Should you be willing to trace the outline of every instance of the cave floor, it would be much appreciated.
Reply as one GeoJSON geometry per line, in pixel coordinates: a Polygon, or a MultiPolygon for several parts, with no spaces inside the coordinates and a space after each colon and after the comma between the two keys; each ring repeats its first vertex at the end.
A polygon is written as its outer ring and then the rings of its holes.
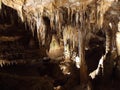
{"type": "MultiPolygon", "coordinates": [[[[44,60],[44,59],[40,57],[47,57],[44,53],[41,54],[39,49],[35,47],[28,47],[29,39],[30,37],[25,34],[25,32],[20,30],[16,31],[16,28],[14,28],[10,27],[7,31],[3,29],[1,30],[0,31],[0,58],[1,62],[6,61],[6,63],[1,65],[0,70],[0,90],[27,90],[25,89],[34,90],[53,90],[53,88],[54,86],[54,90],[79,90],[79,69],[78,69],[73,65],[71,66],[73,70],[72,75],[64,75],[60,69],[59,64],[59,63],[50,62],[50,59],[48,58],[44,60]],[[60,85],[62,87],[59,89],[60,85]],[[13,63],[9,63],[9,61],[11,62],[13,63]]],[[[90,50],[88,50],[84,53],[86,53],[86,62],[88,66],[88,71],[89,73],[96,69],[99,61],[104,51],[104,47],[102,46],[98,46],[100,47],[95,47],[90,50]]],[[[116,79],[114,75],[112,77],[111,75],[111,80],[109,80],[104,83],[102,79],[99,77],[94,80],[91,80],[93,86],[93,90],[119,90],[120,88],[120,81],[116,79]]],[[[92,41],[94,42],[90,45],[94,46],[95,41],[92,41]]]]}

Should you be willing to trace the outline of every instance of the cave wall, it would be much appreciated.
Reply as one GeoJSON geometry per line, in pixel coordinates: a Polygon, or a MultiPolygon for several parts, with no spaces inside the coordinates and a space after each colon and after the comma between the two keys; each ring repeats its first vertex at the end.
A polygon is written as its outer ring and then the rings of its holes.
{"type": "Polygon", "coordinates": [[[119,47],[118,43],[119,39],[117,42],[117,48],[115,40],[116,38],[116,34],[118,31],[118,23],[120,20],[120,9],[119,11],[120,6],[120,2],[116,0],[110,0],[112,1],[104,0],[100,0],[102,1],[96,0],[85,0],[87,1],[81,0],[59,0],[61,1],[55,0],[46,0],[42,1],[36,0],[10,0],[12,1],[6,0],[1,0],[2,2],[1,17],[2,21],[8,20],[9,19],[11,24],[15,24],[19,25],[19,23],[23,23],[26,29],[30,31],[32,33],[32,37],[39,41],[38,42],[39,48],[44,47],[45,47],[46,52],[50,58],[55,59],[60,56],[64,56],[65,62],[70,62],[71,57],[74,52],[76,52],[79,56],[81,60],[82,65],[80,69],[81,73],[81,80],[85,83],[86,83],[88,79],[87,66],[85,60],[85,47],[88,46],[89,41],[93,35],[100,31],[100,30],[106,34],[106,43],[105,45],[106,49],[105,55],[107,56],[108,52],[110,52],[110,54],[115,47],[118,51],[118,56],[119,54],[119,47]],[[86,76],[83,79],[82,76],[86,76]],[[14,8],[15,12],[13,10],[14,8]]]}

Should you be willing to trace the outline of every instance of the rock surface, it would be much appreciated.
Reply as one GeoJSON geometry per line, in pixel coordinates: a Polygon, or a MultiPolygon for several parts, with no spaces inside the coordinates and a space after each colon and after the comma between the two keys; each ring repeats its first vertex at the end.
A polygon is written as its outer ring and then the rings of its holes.
{"type": "MultiPolygon", "coordinates": [[[[110,39],[106,37],[106,41],[112,41],[109,43],[111,46],[111,51],[115,48],[117,48],[118,52],[118,56],[120,52],[119,41],[119,30],[118,26],[117,26],[120,21],[120,1],[118,0],[0,0],[0,18],[3,25],[0,26],[0,32],[2,36],[0,36],[0,40],[6,49],[5,45],[6,46],[11,48],[10,49],[4,50],[0,48],[3,52],[4,55],[8,55],[9,57],[9,53],[4,52],[8,50],[10,53],[14,49],[9,46],[14,45],[15,40],[16,41],[20,42],[24,42],[24,46],[23,43],[18,45],[17,49],[22,47],[23,48],[19,51],[23,53],[25,51],[23,47],[25,46],[28,48],[27,45],[29,43],[34,46],[38,44],[40,49],[39,51],[41,56],[46,56],[46,52],[45,54],[43,53],[47,51],[47,55],[52,59],[56,59],[62,56],[64,56],[70,58],[72,57],[73,53],[79,54],[79,48],[80,48],[79,44],[81,43],[79,34],[82,32],[81,36],[83,41],[85,42],[85,45],[81,45],[84,47],[90,47],[85,52],[89,52],[89,50],[92,50],[97,47],[97,48],[102,47],[99,45],[100,41],[104,43],[105,43],[105,36],[97,35],[100,31],[105,34],[109,34],[110,38],[110,39]],[[24,36],[28,34],[21,35],[23,38],[15,36],[9,36],[10,30],[7,32],[6,27],[9,29],[8,24],[12,25],[17,27],[16,31],[21,27],[23,27],[22,30],[26,30],[30,33],[30,37],[24,36]],[[95,43],[95,45],[96,46],[88,44],[92,41],[89,41],[97,38],[96,42],[97,41],[98,43],[95,43]],[[33,43],[32,40],[28,41],[31,37],[34,41],[33,43]],[[3,35],[3,32],[7,33],[8,34],[7,35],[3,35]],[[54,39],[54,33],[57,38],[58,39],[54,39]],[[6,44],[3,43],[6,43],[6,41],[10,42],[6,44]],[[7,23],[7,24],[3,24],[3,23],[7,23]],[[94,36],[96,37],[91,37],[94,36]],[[27,38],[29,39],[24,39],[27,38]]],[[[105,72],[107,72],[109,68],[110,69],[111,69],[110,73],[112,73],[112,70],[114,68],[109,66],[112,64],[112,67],[114,64],[113,58],[110,58],[113,62],[110,62],[109,57],[108,55],[108,60],[105,64],[105,66],[108,65],[105,72]]],[[[33,52],[28,55],[24,55],[25,57],[34,58],[38,53],[33,52]]],[[[0,62],[2,66],[6,62],[9,63],[9,61],[5,61],[1,60],[0,62]]],[[[120,70],[119,67],[120,65],[118,60],[117,66],[118,74],[120,70]]],[[[71,82],[69,81],[68,82],[69,85],[65,86],[68,88],[71,82]]],[[[34,60],[30,62],[35,62],[38,60],[34,60]]],[[[98,81],[101,79],[98,75],[98,81]]],[[[22,57],[20,53],[19,58],[21,58],[22,57]]],[[[84,75],[83,73],[83,77],[86,74],[86,70],[84,75]]],[[[92,51],[96,54],[98,52],[92,51]]],[[[105,48],[108,45],[104,45],[105,48]]],[[[108,46],[108,52],[109,50],[109,44],[108,46]]],[[[33,46],[32,49],[36,49],[33,46]]],[[[84,52],[86,50],[84,48],[83,50],[84,52]]],[[[85,55],[83,55],[83,58],[85,58],[85,55]]],[[[91,68],[94,67],[91,64],[91,68]]],[[[88,63],[88,67],[89,65],[91,63],[88,63]]],[[[85,66],[85,63],[82,64],[85,66]]],[[[84,73],[84,67],[82,70],[83,70],[84,73]]],[[[15,42],[15,46],[17,46],[16,44],[15,42]]],[[[68,60],[71,62],[73,61],[68,60]]],[[[31,48],[30,51],[32,51],[31,48]]],[[[27,61],[26,58],[25,61],[27,61]]],[[[27,32],[22,32],[25,33],[27,32]]],[[[112,82],[113,78],[111,81],[112,82]]],[[[84,83],[83,86],[84,88],[84,83]]],[[[12,34],[13,35],[13,31],[12,34]]]]}

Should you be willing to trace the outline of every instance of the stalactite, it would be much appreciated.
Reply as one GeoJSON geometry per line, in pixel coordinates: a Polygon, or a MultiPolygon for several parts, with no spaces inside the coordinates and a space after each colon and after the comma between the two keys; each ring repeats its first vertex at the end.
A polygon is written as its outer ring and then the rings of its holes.
{"type": "Polygon", "coordinates": [[[22,10],[22,6],[21,6],[19,11],[17,11],[17,13],[23,23],[25,21],[23,15],[22,10]]]}
{"type": "Polygon", "coordinates": [[[37,25],[37,34],[39,41],[40,44],[41,42],[43,46],[45,43],[46,28],[45,23],[44,24],[43,17],[42,16],[38,16],[37,25]]]}
{"type": "Polygon", "coordinates": [[[59,25],[59,10],[56,10],[55,13],[55,24],[56,22],[55,26],[58,27],[59,25]]]}
{"type": "Polygon", "coordinates": [[[58,37],[61,37],[62,27],[62,14],[59,9],[57,9],[55,15],[55,29],[58,35],[58,37]]]}
{"type": "Polygon", "coordinates": [[[76,17],[75,22],[76,20],[76,27],[79,23],[79,12],[76,12],[76,17]]]}
{"type": "Polygon", "coordinates": [[[41,42],[41,38],[40,33],[43,33],[41,32],[40,31],[41,27],[42,29],[41,23],[42,25],[42,18],[38,12],[38,14],[36,20],[36,25],[37,33],[37,37],[39,41],[39,46],[41,42]]]}
{"type": "Polygon", "coordinates": [[[104,3],[103,1],[100,7],[99,15],[98,26],[100,28],[102,28],[104,16],[103,11],[102,5],[103,7],[104,3]]]}
{"type": "Polygon", "coordinates": [[[68,21],[67,19],[68,22],[68,24],[71,19],[71,8],[70,7],[66,8],[68,9],[67,13],[68,11],[68,16],[67,14],[68,17],[68,21]]]}
{"type": "Polygon", "coordinates": [[[52,13],[50,19],[50,23],[51,29],[54,29],[54,13],[52,13]]]}
{"type": "Polygon", "coordinates": [[[35,22],[33,18],[29,19],[28,17],[27,20],[28,26],[29,26],[33,36],[35,35],[35,30],[34,32],[35,28],[35,22]]]}
{"type": "Polygon", "coordinates": [[[70,18],[71,22],[72,24],[74,20],[73,21],[74,9],[71,8],[71,20],[70,18]]]}
{"type": "Polygon", "coordinates": [[[90,23],[95,23],[96,20],[94,19],[96,19],[95,14],[95,10],[93,8],[90,14],[90,23]]]}
{"type": "Polygon", "coordinates": [[[59,19],[58,24],[59,34],[61,38],[62,36],[62,28],[63,16],[61,12],[59,14],[59,19]]]}
{"type": "Polygon", "coordinates": [[[101,7],[102,9],[101,4],[101,2],[104,0],[100,1],[99,1],[95,4],[99,4],[95,7],[97,7],[97,18],[96,16],[97,20],[97,24],[98,28],[101,28],[101,18],[102,20],[101,16],[102,18],[101,12],[102,14],[101,7]]]}

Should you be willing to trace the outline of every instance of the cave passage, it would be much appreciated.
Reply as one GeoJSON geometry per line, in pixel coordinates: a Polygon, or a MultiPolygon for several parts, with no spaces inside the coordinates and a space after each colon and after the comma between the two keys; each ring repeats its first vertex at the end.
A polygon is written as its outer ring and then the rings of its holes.
{"type": "Polygon", "coordinates": [[[34,90],[109,90],[119,90],[120,88],[120,41],[120,1],[118,0],[71,0],[10,0],[0,0],[0,90],[27,90],[25,89],[34,90]]]}

